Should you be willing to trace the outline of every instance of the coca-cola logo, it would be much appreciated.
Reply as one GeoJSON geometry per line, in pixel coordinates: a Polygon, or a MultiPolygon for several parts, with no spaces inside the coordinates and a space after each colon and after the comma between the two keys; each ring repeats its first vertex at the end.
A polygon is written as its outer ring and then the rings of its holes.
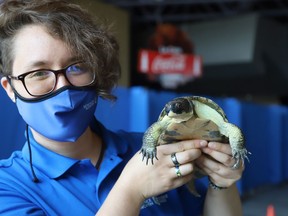
{"type": "Polygon", "coordinates": [[[139,57],[138,68],[139,72],[143,73],[152,74],[182,74],[186,76],[190,76],[199,77],[202,73],[202,60],[200,56],[191,55],[183,54],[161,53],[153,51],[145,50],[141,50],[139,53],[139,57]]]}
{"type": "Polygon", "coordinates": [[[155,57],[154,61],[153,61],[151,66],[151,70],[155,72],[167,72],[165,73],[181,71],[185,70],[186,65],[185,62],[186,61],[185,56],[181,55],[164,57],[166,56],[159,56],[155,57]]]}

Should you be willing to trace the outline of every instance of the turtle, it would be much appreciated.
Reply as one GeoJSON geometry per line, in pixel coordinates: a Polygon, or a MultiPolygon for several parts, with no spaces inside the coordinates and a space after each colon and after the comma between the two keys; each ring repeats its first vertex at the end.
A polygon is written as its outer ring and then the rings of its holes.
{"type": "MultiPolygon", "coordinates": [[[[231,123],[229,123],[225,113],[221,107],[212,100],[206,97],[200,96],[185,96],[181,97],[177,97],[168,102],[164,107],[159,116],[158,120],[154,123],[144,132],[143,139],[143,143],[140,152],[143,156],[142,160],[146,159],[146,165],[151,160],[152,165],[154,158],[158,160],[157,155],[157,146],[172,143],[183,140],[198,139],[203,139],[209,141],[215,141],[230,144],[232,151],[232,155],[235,160],[235,164],[231,167],[235,169],[239,168],[241,164],[244,165],[244,160],[248,159],[247,154],[250,154],[245,147],[244,142],[244,135],[239,127],[231,123]]],[[[197,168],[194,174],[195,178],[199,178],[205,176],[205,173],[197,168]]],[[[189,183],[188,186],[190,192],[197,196],[199,196],[194,187],[194,183],[189,183]]]]}

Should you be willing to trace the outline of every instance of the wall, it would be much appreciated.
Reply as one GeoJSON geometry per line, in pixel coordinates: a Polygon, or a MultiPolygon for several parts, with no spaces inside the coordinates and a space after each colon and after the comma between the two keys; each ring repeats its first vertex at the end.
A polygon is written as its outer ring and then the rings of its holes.
{"type": "Polygon", "coordinates": [[[112,23],[114,31],[120,46],[120,52],[119,54],[122,71],[122,75],[119,82],[119,86],[129,86],[130,84],[130,45],[130,18],[128,13],[124,10],[115,7],[111,5],[106,4],[93,0],[75,0],[71,1],[80,5],[94,15],[104,19],[107,19],[108,23],[112,23]]]}

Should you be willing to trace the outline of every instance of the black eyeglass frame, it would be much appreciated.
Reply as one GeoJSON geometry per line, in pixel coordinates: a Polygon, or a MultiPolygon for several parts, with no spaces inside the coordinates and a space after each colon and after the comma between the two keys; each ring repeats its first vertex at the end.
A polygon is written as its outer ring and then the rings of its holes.
{"type": "MultiPolygon", "coordinates": [[[[73,63],[64,68],[58,70],[46,69],[39,69],[27,72],[24,73],[18,76],[13,76],[9,75],[5,76],[9,79],[12,79],[21,81],[24,87],[28,94],[32,96],[37,98],[41,98],[46,96],[50,94],[54,91],[58,81],[58,76],[59,74],[63,74],[65,78],[71,86],[76,87],[82,88],[85,87],[93,86],[95,83],[96,76],[95,72],[93,72],[94,76],[93,79],[90,84],[89,84],[82,86],[76,86],[71,83],[68,78],[66,74],[68,68],[72,66],[84,62],[76,62],[74,63],[73,63]],[[37,95],[31,94],[26,86],[24,79],[29,74],[40,71],[47,71],[51,72],[55,75],[56,79],[56,81],[53,88],[48,92],[42,95],[37,95]]],[[[11,82],[10,83],[11,85],[15,91],[16,91],[11,82]]]]}

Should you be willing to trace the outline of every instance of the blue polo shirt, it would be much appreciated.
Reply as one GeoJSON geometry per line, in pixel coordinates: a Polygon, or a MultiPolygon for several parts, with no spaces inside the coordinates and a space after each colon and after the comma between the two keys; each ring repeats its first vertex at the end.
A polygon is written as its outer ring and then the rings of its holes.
{"type": "MultiPolygon", "coordinates": [[[[45,148],[37,143],[33,138],[31,131],[29,131],[29,137],[32,151],[33,167],[39,182],[35,183],[33,179],[30,166],[29,151],[27,141],[21,151],[15,151],[8,160],[0,160],[0,215],[6,216],[11,215],[15,216],[34,215],[65,216],[63,215],[77,216],[81,215],[86,216],[94,215],[101,206],[120,174],[128,160],[139,150],[142,144],[142,133],[129,133],[122,131],[113,132],[108,130],[98,122],[95,121],[92,127],[95,132],[100,134],[106,146],[105,153],[99,171],[95,168],[89,159],[78,160],[60,155],[45,148]]],[[[190,194],[185,186],[179,188],[146,200],[142,207],[140,215],[166,215],[200,215],[203,207],[205,193],[205,189],[200,181],[195,184],[202,195],[200,199],[190,194]]]]}

